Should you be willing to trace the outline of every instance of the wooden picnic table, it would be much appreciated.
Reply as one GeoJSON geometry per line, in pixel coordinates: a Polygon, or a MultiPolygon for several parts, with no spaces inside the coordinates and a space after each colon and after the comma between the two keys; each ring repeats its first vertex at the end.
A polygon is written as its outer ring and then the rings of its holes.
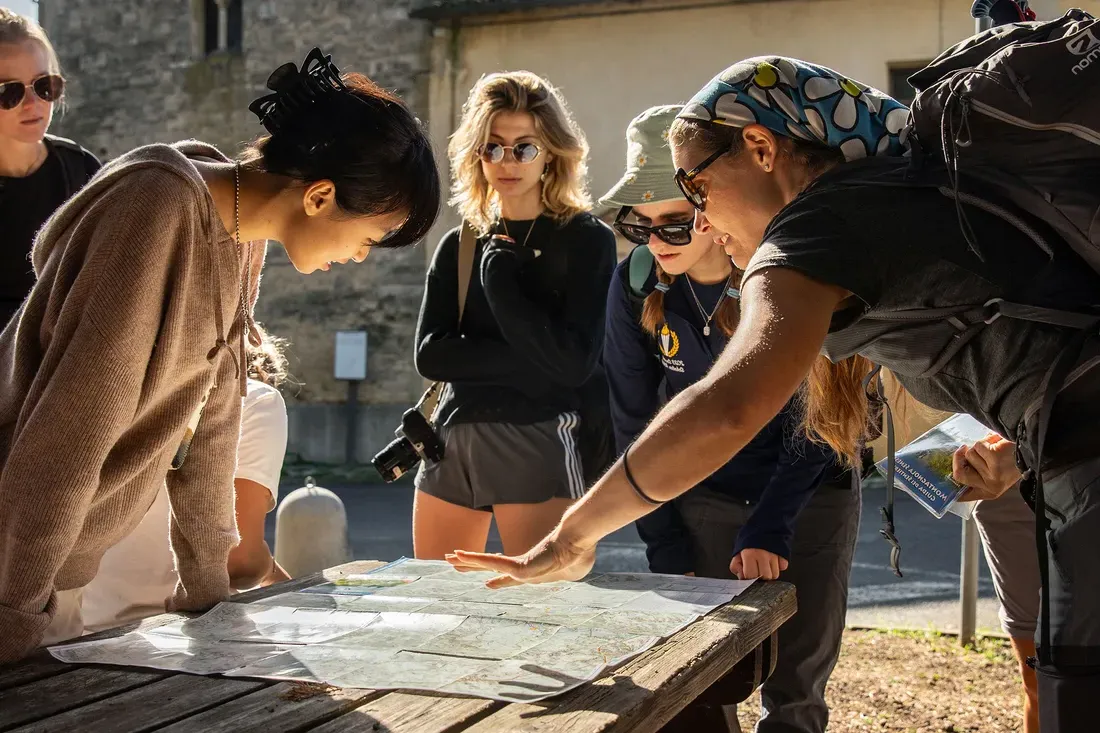
{"type": "MultiPolygon", "coordinates": [[[[303,683],[201,676],[132,667],[66,664],[53,659],[44,649],[20,663],[0,667],[0,733],[136,733],[155,730],[173,733],[275,733],[305,731],[316,733],[458,733],[510,733],[522,731],[649,733],[658,730],[717,680],[730,673],[744,684],[744,698],[767,677],[774,665],[776,631],[796,610],[794,587],[782,582],[756,583],[736,599],[598,679],[550,700],[526,704],[417,692],[334,688],[303,683]]],[[[298,590],[349,574],[369,572],[385,563],[360,561],[233,597],[234,602],[248,603],[280,593],[298,590]]],[[[118,636],[134,629],[148,629],[184,618],[179,614],[164,614],[84,638],[80,641],[118,636]]]]}

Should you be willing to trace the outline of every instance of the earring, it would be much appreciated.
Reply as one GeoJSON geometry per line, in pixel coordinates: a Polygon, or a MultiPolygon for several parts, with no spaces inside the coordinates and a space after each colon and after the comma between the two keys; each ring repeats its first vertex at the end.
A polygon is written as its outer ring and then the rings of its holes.
{"type": "Polygon", "coordinates": [[[763,167],[763,168],[766,172],[770,172],[771,166],[770,164],[766,163],[765,163],[763,167]]]}

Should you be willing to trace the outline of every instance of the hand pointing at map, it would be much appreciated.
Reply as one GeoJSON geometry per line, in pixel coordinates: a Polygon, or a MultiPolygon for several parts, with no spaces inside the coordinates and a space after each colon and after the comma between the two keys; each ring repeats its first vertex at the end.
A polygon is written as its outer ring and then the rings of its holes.
{"type": "Polygon", "coordinates": [[[595,557],[595,547],[581,548],[556,538],[557,532],[544,539],[524,555],[515,557],[458,550],[445,558],[459,571],[488,570],[502,574],[487,583],[490,588],[501,588],[528,583],[543,583],[581,579],[591,571],[595,557]]]}

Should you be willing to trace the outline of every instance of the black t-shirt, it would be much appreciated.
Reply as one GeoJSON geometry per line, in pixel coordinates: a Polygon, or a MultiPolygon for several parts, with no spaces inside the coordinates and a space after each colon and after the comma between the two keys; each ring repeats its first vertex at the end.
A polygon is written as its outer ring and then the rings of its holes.
{"type": "Polygon", "coordinates": [[[50,152],[43,163],[33,174],[22,178],[0,177],[0,228],[2,239],[0,246],[0,330],[18,309],[36,281],[29,257],[36,234],[49,217],[99,168],[99,162],[89,153],[66,149],[47,143],[50,152]],[[81,156],[82,160],[74,168],[87,173],[83,179],[70,184],[67,180],[61,155],[81,156]]]}
{"type": "MultiPolygon", "coordinates": [[[[774,218],[746,271],[746,277],[769,267],[786,267],[852,292],[858,302],[836,313],[824,351],[835,360],[859,353],[892,370],[910,393],[932,408],[968,413],[1013,440],[1024,417],[1033,413],[1044,373],[1074,333],[1070,329],[1003,317],[988,324],[976,325],[973,309],[997,297],[1010,302],[1082,312],[1100,305],[1100,278],[1043,225],[1028,220],[1043,236],[1050,254],[1001,217],[967,206],[963,213],[977,235],[978,256],[963,237],[955,202],[936,190],[851,184],[876,165],[898,165],[895,160],[840,166],[821,177],[774,218]]],[[[1077,406],[1077,415],[1063,422],[1100,418],[1100,403],[1077,406]]]]}
{"type": "Polygon", "coordinates": [[[478,240],[461,328],[457,322],[457,306],[459,229],[453,230],[443,237],[429,269],[417,332],[416,367],[423,377],[447,383],[437,412],[441,424],[496,422],[527,424],[547,420],[580,407],[579,389],[597,369],[602,348],[607,291],[615,264],[615,239],[609,227],[588,214],[580,214],[562,226],[545,216],[534,221],[507,221],[508,232],[519,243],[540,251],[542,255],[523,265],[509,254],[496,254],[483,263],[483,242],[478,240]]]}

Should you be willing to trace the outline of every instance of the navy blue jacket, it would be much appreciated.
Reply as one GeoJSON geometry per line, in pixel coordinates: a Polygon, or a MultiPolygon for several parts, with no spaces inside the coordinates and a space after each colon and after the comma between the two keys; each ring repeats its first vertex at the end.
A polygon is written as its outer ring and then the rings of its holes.
{"type": "MultiPolygon", "coordinates": [[[[630,257],[618,265],[608,293],[604,355],[616,442],[620,453],[642,432],[664,401],[704,377],[728,340],[715,324],[708,338],[703,335],[703,320],[687,286],[686,276],[677,277],[665,298],[665,323],[656,340],[639,325],[628,278],[630,257]]],[[[700,484],[741,504],[756,505],[747,523],[730,543],[730,558],[745,548],[763,549],[789,559],[794,522],[836,459],[831,450],[803,438],[799,408],[792,400],[742,451],[700,484]]],[[[681,574],[695,570],[692,540],[674,502],[668,502],[637,522],[637,528],[646,546],[651,572],[681,574]]],[[[695,292],[709,312],[724,286],[694,284],[695,292]]],[[[651,290],[656,278],[651,275],[645,292],[651,290]]]]}

